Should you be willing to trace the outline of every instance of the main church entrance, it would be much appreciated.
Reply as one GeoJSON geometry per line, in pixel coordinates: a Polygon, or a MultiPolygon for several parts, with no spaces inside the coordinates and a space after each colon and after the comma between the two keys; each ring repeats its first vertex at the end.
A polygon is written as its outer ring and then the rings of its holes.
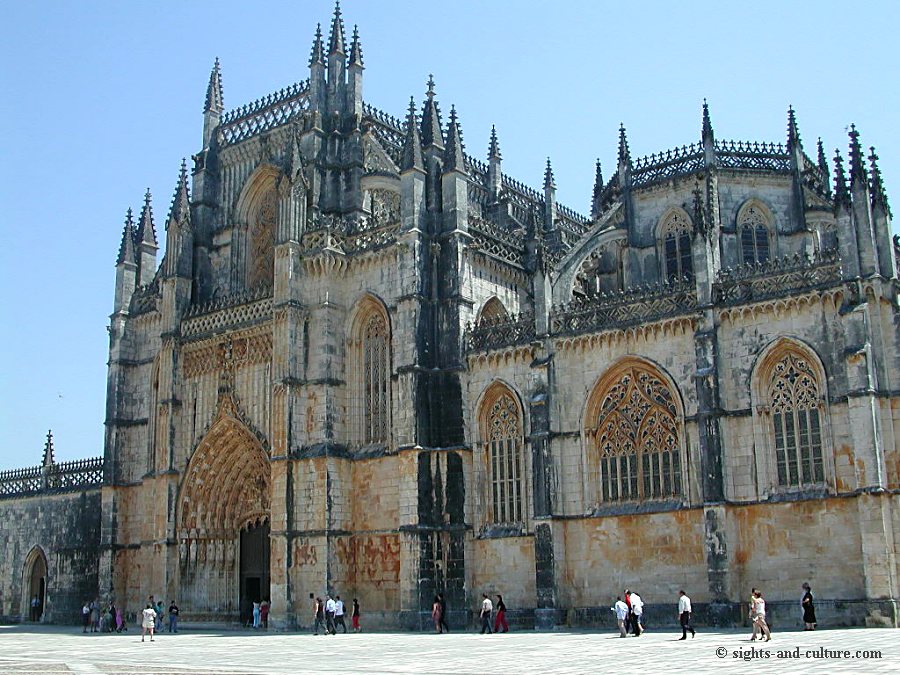
{"type": "Polygon", "coordinates": [[[241,530],[240,539],[240,591],[241,623],[245,625],[252,622],[252,609],[253,603],[258,603],[264,600],[269,600],[270,586],[269,566],[270,552],[269,537],[270,529],[268,521],[261,523],[254,523],[241,530]]]}
{"type": "Polygon", "coordinates": [[[183,612],[193,620],[232,621],[247,621],[254,601],[260,601],[269,595],[269,530],[271,479],[268,455],[259,440],[236,416],[234,406],[221,401],[218,417],[191,457],[180,493],[178,523],[180,592],[183,612]]]}

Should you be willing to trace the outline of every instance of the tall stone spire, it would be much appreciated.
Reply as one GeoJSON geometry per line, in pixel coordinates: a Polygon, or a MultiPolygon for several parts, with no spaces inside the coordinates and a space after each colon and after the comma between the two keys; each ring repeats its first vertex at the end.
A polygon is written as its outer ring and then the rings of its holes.
{"type": "Polygon", "coordinates": [[[422,154],[421,141],[418,128],[418,122],[415,110],[415,101],[411,95],[407,117],[407,126],[400,166],[401,172],[413,169],[424,171],[424,163],[422,154]]]}
{"type": "Polygon", "coordinates": [[[601,163],[598,157],[596,161],[595,170],[595,180],[592,194],[591,211],[591,216],[596,219],[600,215],[602,207],[600,202],[602,193],[604,186],[601,163]]]}
{"type": "Polygon", "coordinates": [[[205,99],[204,112],[212,112],[221,114],[224,109],[224,102],[220,63],[218,57],[216,57],[210,75],[205,99]]]}
{"type": "Polygon", "coordinates": [[[834,206],[836,211],[842,208],[849,210],[851,205],[850,193],[847,188],[847,180],[844,168],[844,161],[838,149],[836,149],[834,160],[835,169],[834,182],[834,206]]]}
{"type": "Polygon", "coordinates": [[[464,149],[461,132],[459,126],[455,107],[452,106],[451,109],[446,148],[444,152],[444,172],[457,171],[466,173],[464,153],[464,149]]]}
{"type": "Polygon", "coordinates": [[[135,235],[132,208],[127,208],[126,217],[123,229],[121,241],[116,262],[117,266],[126,263],[136,263],[135,244],[134,245],[135,235]]]}
{"type": "Polygon", "coordinates": [[[849,147],[850,177],[849,175],[851,192],[856,188],[868,188],[868,182],[866,170],[863,159],[863,154],[859,140],[859,133],[856,128],[855,124],[851,124],[849,133],[850,143],[849,147]]]}
{"type": "Polygon", "coordinates": [[[435,100],[434,81],[433,76],[430,74],[427,84],[426,99],[423,109],[421,124],[421,135],[423,144],[426,148],[433,146],[439,148],[443,148],[443,140],[439,108],[435,100]]]}
{"type": "Polygon", "coordinates": [[[46,467],[55,464],[55,456],[53,442],[52,430],[48,430],[42,460],[42,465],[46,467]]]}
{"type": "Polygon", "coordinates": [[[345,37],[343,20],[341,15],[340,0],[336,0],[329,38],[329,56],[335,54],[345,55],[345,37]]]}
{"type": "Polygon", "coordinates": [[[871,174],[870,189],[873,209],[881,208],[886,214],[891,215],[888,199],[884,187],[881,173],[877,162],[879,158],[875,151],[875,147],[870,147],[870,153],[869,157],[871,174]]]}
{"type": "Polygon", "coordinates": [[[802,143],[797,123],[794,109],[789,105],[788,112],[787,137],[787,148],[789,152],[794,149],[802,149],[802,143]]]}

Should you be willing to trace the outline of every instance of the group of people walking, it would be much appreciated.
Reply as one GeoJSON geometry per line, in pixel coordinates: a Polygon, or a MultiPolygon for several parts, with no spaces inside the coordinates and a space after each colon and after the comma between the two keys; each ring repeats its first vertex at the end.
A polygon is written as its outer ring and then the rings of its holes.
{"type": "MultiPolygon", "coordinates": [[[[151,642],[154,642],[154,633],[158,630],[162,629],[164,613],[162,601],[155,601],[153,595],[149,595],[145,608],[142,611],[142,618],[141,622],[142,632],[141,642],[145,642],[145,636],[149,633],[151,642]]],[[[177,633],[178,619],[180,611],[174,600],[172,600],[167,610],[168,620],[168,633],[177,633]]]]}
{"type": "Polygon", "coordinates": [[[637,637],[643,633],[643,601],[640,595],[626,588],[623,593],[623,596],[617,596],[615,605],[610,609],[615,613],[621,639],[624,638],[630,633],[637,637]]]}
{"type": "Polygon", "coordinates": [[[124,610],[111,601],[104,603],[99,600],[87,601],[82,606],[82,619],[83,633],[108,632],[116,632],[120,633],[127,630],[124,610]]]}
{"type": "MultiPolygon", "coordinates": [[[[323,627],[325,635],[333,635],[337,633],[337,626],[341,626],[343,634],[348,632],[345,621],[346,607],[338,594],[333,599],[330,594],[325,594],[325,600],[310,592],[309,597],[313,604],[313,615],[314,634],[319,635],[319,629],[323,627]]],[[[351,618],[353,632],[360,632],[360,607],[358,599],[354,598],[352,602],[351,618]]]]}

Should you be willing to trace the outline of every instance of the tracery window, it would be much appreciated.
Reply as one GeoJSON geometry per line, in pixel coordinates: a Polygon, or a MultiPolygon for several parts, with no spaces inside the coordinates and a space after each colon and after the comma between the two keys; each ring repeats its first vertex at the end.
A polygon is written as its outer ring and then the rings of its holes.
{"type": "Polygon", "coordinates": [[[269,189],[263,196],[255,210],[250,227],[250,235],[248,287],[265,286],[272,286],[274,277],[274,249],[275,229],[277,217],[277,192],[273,189],[269,189]]]}
{"type": "Polygon", "coordinates": [[[387,441],[389,398],[389,342],[387,321],[380,312],[372,312],[364,323],[361,346],[362,354],[363,431],[362,440],[365,444],[383,443],[387,441]]]}
{"type": "Polygon", "coordinates": [[[633,363],[615,372],[613,379],[602,384],[596,404],[589,407],[588,423],[597,425],[586,430],[598,461],[599,496],[602,502],[655,499],[681,496],[683,489],[678,413],[674,395],[661,376],[649,367],[639,363],[633,363]]]}
{"type": "Polygon", "coordinates": [[[490,486],[490,521],[497,524],[524,523],[524,485],[523,428],[521,411],[513,393],[504,387],[499,387],[499,394],[485,399],[482,415],[482,437],[490,486]]]}
{"type": "Polygon", "coordinates": [[[666,281],[670,282],[684,278],[693,279],[693,270],[691,244],[691,223],[683,212],[673,211],[666,219],[662,227],[662,241],[666,281]]]}
{"type": "Polygon", "coordinates": [[[778,486],[797,486],[821,483],[825,481],[822,441],[822,428],[820,386],[810,361],[792,350],[784,355],[772,368],[769,389],[769,403],[771,407],[778,486]]]}
{"type": "Polygon", "coordinates": [[[500,300],[496,297],[491,297],[482,308],[477,321],[477,326],[493,325],[501,322],[509,318],[508,312],[500,300]]]}
{"type": "Polygon", "coordinates": [[[770,248],[768,220],[758,206],[751,205],[742,210],[738,224],[741,244],[742,260],[745,264],[757,264],[766,262],[770,257],[770,248]]]}

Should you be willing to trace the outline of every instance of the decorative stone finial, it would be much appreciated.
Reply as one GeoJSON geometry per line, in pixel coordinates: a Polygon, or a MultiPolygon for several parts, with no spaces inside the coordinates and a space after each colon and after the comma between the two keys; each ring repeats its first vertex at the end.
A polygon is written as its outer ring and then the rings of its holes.
{"type": "Polygon", "coordinates": [[[351,66],[355,65],[363,68],[363,57],[361,43],[359,36],[358,27],[354,24],[350,53],[350,64],[351,66]]]}
{"type": "Polygon", "coordinates": [[[158,242],[155,230],[155,225],[153,220],[152,207],[151,203],[152,196],[148,187],[144,199],[144,203],[137,229],[136,236],[137,242],[156,246],[158,242]]]}
{"type": "Polygon", "coordinates": [[[544,178],[543,186],[545,190],[555,190],[556,188],[555,178],[553,172],[550,158],[547,156],[544,178]]]}
{"type": "Polygon", "coordinates": [[[411,96],[407,116],[407,126],[400,166],[401,171],[412,169],[424,170],[424,164],[421,146],[421,139],[419,134],[417,117],[416,117],[414,97],[411,96]]]}
{"type": "Polygon", "coordinates": [[[48,430],[42,460],[42,465],[46,467],[55,464],[55,459],[53,441],[52,430],[48,430]]]}
{"type": "Polygon", "coordinates": [[[321,24],[317,24],[317,26],[311,51],[309,63],[310,66],[317,65],[324,65],[324,50],[322,38],[321,24]]]}
{"type": "Polygon", "coordinates": [[[210,76],[205,101],[204,112],[210,112],[220,114],[224,109],[224,102],[220,63],[218,57],[216,57],[214,63],[210,76]]]}
{"type": "Polygon", "coordinates": [[[850,141],[849,150],[850,174],[850,187],[851,191],[856,187],[868,187],[868,180],[863,158],[863,154],[859,140],[859,133],[856,128],[855,124],[851,124],[849,133],[850,141]]]}
{"type": "Polygon", "coordinates": [[[123,229],[121,242],[116,262],[117,266],[126,262],[131,263],[136,263],[135,247],[134,242],[136,234],[134,226],[132,209],[129,207],[126,213],[126,217],[123,229]]]}
{"type": "Polygon", "coordinates": [[[343,20],[341,14],[340,1],[336,0],[329,39],[329,56],[337,54],[341,55],[345,55],[345,37],[343,20]]]}
{"type": "Polygon", "coordinates": [[[835,167],[834,186],[834,203],[835,211],[842,207],[849,209],[851,205],[851,200],[849,192],[847,188],[847,182],[843,160],[839,150],[836,149],[834,160],[835,167]]]}
{"type": "Polygon", "coordinates": [[[499,146],[495,125],[492,125],[489,147],[488,159],[502,159],[499,146]]]}
{"type": "Polygon", "coordinates": [[[450,121],[448,128],[448,132],[446,149],[444,153],[444,172],[455,170],[465,172],[464,146],[463,145],[462,136],[454,106],[451,106],[450,121]]]}

